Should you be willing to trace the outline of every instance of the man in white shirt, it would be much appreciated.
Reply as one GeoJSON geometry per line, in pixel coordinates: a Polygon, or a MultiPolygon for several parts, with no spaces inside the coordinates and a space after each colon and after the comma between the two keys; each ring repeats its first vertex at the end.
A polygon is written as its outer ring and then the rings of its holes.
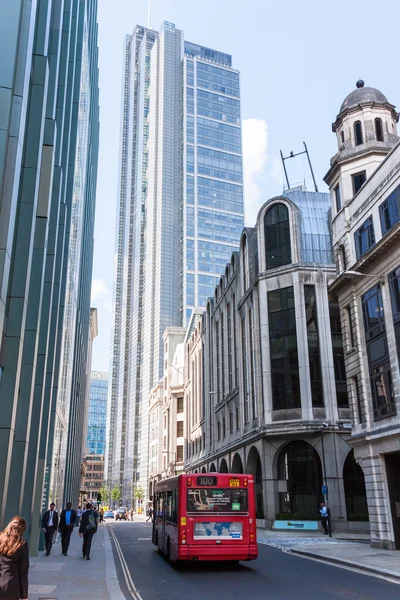
{"type": "Polygon", "coordinates": [[[58,529],[58,514],[55,510],[55,504],[51,502],[50,506],[50,510],[46,511],[42,518],[42,530],[45,534],[46,556],[49,556],[52,548],[53,538],[55,533],[58,529]]]}

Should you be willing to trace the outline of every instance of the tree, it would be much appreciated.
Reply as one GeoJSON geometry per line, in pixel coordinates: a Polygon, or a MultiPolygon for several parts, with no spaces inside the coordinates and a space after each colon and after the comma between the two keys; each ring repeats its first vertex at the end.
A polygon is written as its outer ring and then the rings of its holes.
{"type": "Polygon", "coordinates": [[[110,495],[107,487],[105,483],[103,483],[99,491],[100,495],[101,493],[102,500],[103,502],[107,502],[109,498],[109,494],[110,495]]]}
{"type": "Polygon", "coordinates": [[[111,498],[113,501],[117,501],[120,500],[121,496],[121,492],[119,486],[117,485],[115,485],[111,492],[111,498]]]}
{"type": "Polygon", "coordinates": [[[135,489],[134,496],[138,501],[139,507],[139,512],[141,509],[141,504],[145,497],[145,493],[142,487],[140,486],[139,486],[135,489]]]}

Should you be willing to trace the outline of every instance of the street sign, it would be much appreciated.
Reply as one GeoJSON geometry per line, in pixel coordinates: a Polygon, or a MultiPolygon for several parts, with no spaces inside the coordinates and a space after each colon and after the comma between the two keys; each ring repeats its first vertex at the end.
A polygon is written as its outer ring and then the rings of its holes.
{"type": "Polygon", "coordinates": [[[328,487],[325,485],[323,485],[322,488],[322,495],[327,495],[328,493],[328,487]]]}

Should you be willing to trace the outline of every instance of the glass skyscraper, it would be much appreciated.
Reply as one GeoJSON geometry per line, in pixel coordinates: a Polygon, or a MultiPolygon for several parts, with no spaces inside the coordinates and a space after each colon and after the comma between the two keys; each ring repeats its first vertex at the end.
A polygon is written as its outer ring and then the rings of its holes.
{"type": "Polygon", "coordinates": [[[106,458],[106,478],[111,486],[122,485],[122,501],[130,505],[136,484],[147,489],[148,449],[148,404],[150,391],[163,372],[163,333],[168,326],[186,326],[193,308],[204,306],[238,243],[244,222],[243,205],[239,73],[232,68],[232,59],[229,55],[184,41],[184,34],[171,23],[165,22],[159,32],[137,26],[132,35],[125,38],[124,75],[116,239],[116,266],[114,288],[114,324],[111,353],[106,458]]]}
{"type": "Polygon", "coordinates": [[[104,455],[105,451],[106,428],[107,406],[108,382],[108,373],[102,372],[92,371],[90,382],[89,407],[88,414],[88,422],[86,444],[88,454],[97,454],[104,455]]]}

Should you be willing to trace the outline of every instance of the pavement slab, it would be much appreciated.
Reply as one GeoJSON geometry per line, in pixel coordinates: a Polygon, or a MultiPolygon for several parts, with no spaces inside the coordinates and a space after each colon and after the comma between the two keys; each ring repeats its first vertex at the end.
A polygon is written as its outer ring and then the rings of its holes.
{"type": "Polygon", "coordinates": [[[73,532],[67,558],[61,554],[61,543],[54,544],[51,554],[48,558],[43,551],[38,556],[30,559],[29,582],[29,600],[125,600],[125,596],[121,592],[116,572],[113,554],[107,528],[105,525],[101,525],[93,538],[90,561],[83,560],[81,552],[82,541],[79,537],[77,529],[73,532]]]}

